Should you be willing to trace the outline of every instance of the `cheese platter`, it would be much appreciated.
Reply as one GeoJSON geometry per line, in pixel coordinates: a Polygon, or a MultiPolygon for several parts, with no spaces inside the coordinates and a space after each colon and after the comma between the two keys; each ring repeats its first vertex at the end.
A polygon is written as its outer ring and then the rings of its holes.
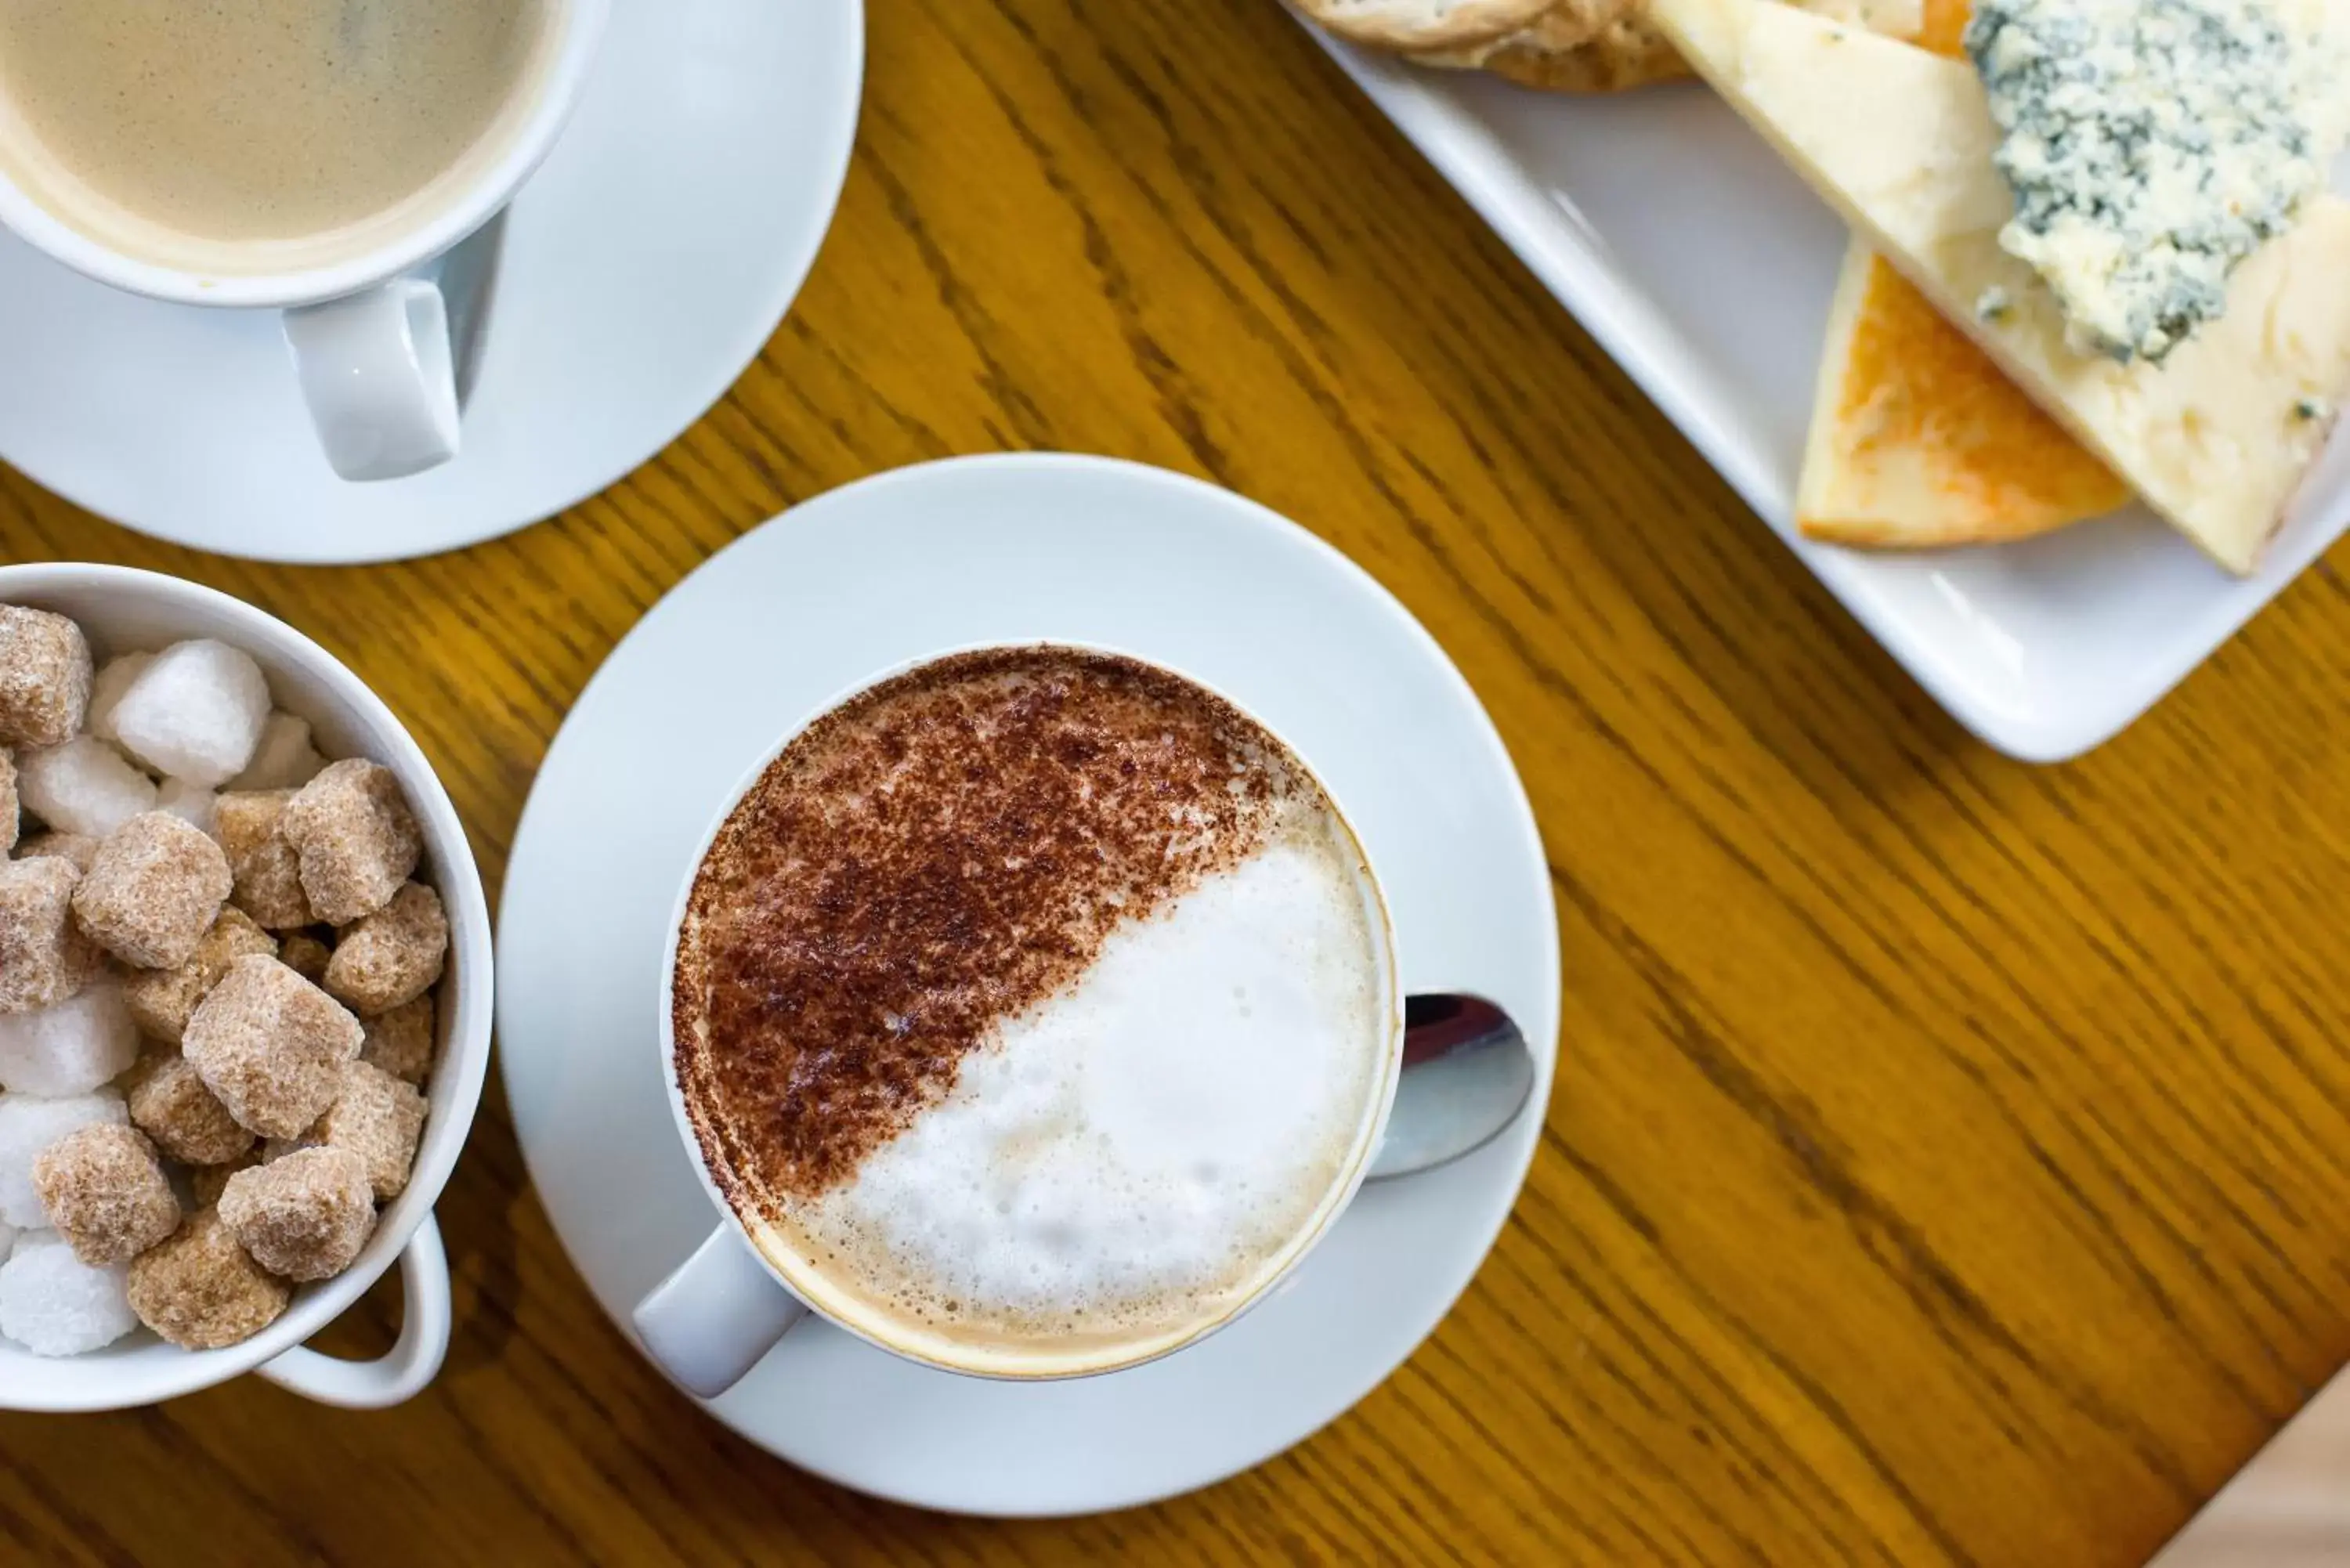
{"type": "MultiPolygon", "coordinates": [[[[1963,302],[1941,291],[1952,354],[1991,356],[1977,379],[2012,373],[2063,421],[2033,433],[2036,454],[2082,442],[2074,479],[2035,526],[1913,531],[1907,543],[1977,542],[1975,547],[1872,551],[1868,528],[1839,530],[1808,513],[1807,463],[1831,324],[1848,327],[1857,265],[1854,194],[1874,201],[1866,182],[1821,177],[1837,160],[1834,124],[1805,145],[1802,119],[1750,87],[1742,44],[1701,36],[1726,16],[1743,30],[1772,0],[1649,0],[1662,28],[1719,90],[1685,80],[1597,97],[1531,90],[1489,73],[1433,67],[1314,31],[1336,61],[1846,607],[1958,720],[1991,744],[2029,762],[2062,762],[2104,742],[2154,706],[2350,527],[2350,441],[2322,445],[2334,409],[2307,391],[2333,374],[2333,345],[2350,342],[2350,269],[2314,285],[2306,275],[2329,263],[2339,204],[2321,190],[2303,205],[2324,214],[2290,238],[2311,256],[2288,267],[2269,249],[2234,271],[2230,288],[2284,287],[2324,318],[2272,379],[2294,414],[2258,427],[2297,449],[2262,468],[2231,447],[2199,468],[2176,462],[2177,432],[2204,433],[2212,412],[2178,394],[2220,351],[2205,342],[2272,318],[2261,303],[2205,329],[2165,366],[2103,358],[2080,376],[2158,392],[2074,400],[2096,416],[2080,420],[1999,336],[2005,301],[1975,278],[1963,302]],[[2231,510],[2211,500],[2254,470],[2287,504],[2257,489],[2231,510]],[[2172,421],[2156,431],[2147,407],[2172,421]]],[[[1894,48],[1865,28],[1801,14],[1762,17],[1782,41],[1810,49],[1829,25],[1861,50],[1894,48]]],[[[1902,44],[1921,80],[1969,67],[1902,44]]],[[[2315,182],[2350,195],[2350,162],[2328,155],[2315,182]]],[[[1917,239],[1863,223],[1861,241],[1917,239]]],[[[2244,400],[2218,398],[2220,416],[2244,400]]]]}

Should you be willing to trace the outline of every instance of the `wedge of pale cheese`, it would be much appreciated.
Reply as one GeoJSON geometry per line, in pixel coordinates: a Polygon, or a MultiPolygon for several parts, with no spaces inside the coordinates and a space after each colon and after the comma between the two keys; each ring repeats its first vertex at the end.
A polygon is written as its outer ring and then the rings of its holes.
{"type": "Polygon", "coordinates": [[[1856,244],[1847,258],[1825,348],[1825,358],[1797,497],[1797,523],[1806,536],[1853,545],[1918,550],[2026,538],[2118,510],[2129,503],[2130,490],[2011,382],[1988,356],[1866,244],[1856,244]]]}
{"type": "Polygon", "coordinates": [[[1651,0],[1651,15],[1703,76],[1952,321],[2160,514],[2232,571],[2251,571],[2321,449],[2350,380],[2350,205],[2327,195],[2309,202],[2297,227],[2246,262],[2233,277],[2227,313],[2159,363],[2120,364],[2069,349],[2060,306],[2032,268],[2001,250],[1997,234],[2012,213],[2012,198],[1991,161],[1998,135],[1971,67],[1763,0],[1651,0]]]}
{"type": "Polygon", "coordinates": [[[1833,20],[1850,22],[1884,36],[1910,39],[1918,37],[1925,25],[1927,0],[1793,0],[1809,11],[1833,20]]]}
{"type": "MultiPolygon", "coordinates": [[[[1952,326],[1864,240],[1856,239],[1846,254],[1826,338],[1797,498],[1797,525],[1807,536],[1852,545],[1914,549],[1993,543],[2036,535],[2120,509],[2131,499],[2127,488],[2024,395],[1968,337],[1952,326]]],[[[1972,0],[1928,0],[1918,17],[1918,47],[1957,57],[1972,0]]]]}

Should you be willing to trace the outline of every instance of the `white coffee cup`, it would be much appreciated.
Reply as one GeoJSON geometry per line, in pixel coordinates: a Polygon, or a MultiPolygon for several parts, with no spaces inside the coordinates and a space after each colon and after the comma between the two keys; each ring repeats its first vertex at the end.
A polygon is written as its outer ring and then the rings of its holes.
{"type": "Polygon", "coordinates": [[[502,151],[470,182],[366,253],[293,272],[213,275],[147,261],[103,244],[57,216],[0,171],[0,223],[62,264],[106,285],[165,301],[203,308],[280,309],[296,377],[330,464],[344,480],[372,481],[406,477],[450,462],[460,450],[460,402],[449,309],[437,279],[418,274],[499,215],[554,147],[587,82],[610,0],[549,0],[549,58],[523,85],[529,109],[502,151]]]}
{"type": "Polygon", "coordinates": [[[141,1333],[88,1355],[41,1358],[0,1339],[0,1409],[64,1413],[126,1408],[177,1397],[249,1372],[318,1402],[354,1408],[381,1408],[414,1397],[439,1373],[452,1325],[448,1264],[432,1211],[455,1165],[477,1110],[490,1053],[493,999],[492,937],[485,897],[463,826],[431,765],[396,716],[354,673],[308,638],[259,609],[199,585],[150,572],[98,565],[45,564],[0,566],[0,602],[41,607],[73,618],[99,649],[159,649],[187,638],[212,637],[244,650],[262,666],[278,704],[308,721],[328,757],[365,756],[391,769],[422,830],[425,852],[419,874],[440,890],[451,928],[451,952],[441,992],[437,1056],[426,1089],[428,1114],[409,1185],[382,1212],[376,1230],[352,1267],[328,1282],[299,1288],[286,1312],[254,1338],[226,1349],[189,1352],[141,1333]],[[344,1362],[302,1346],[349,1307],[397,1261],[405,1296],[401,1331],[393,1350],[378,1361],[344,1362]]]}
{"type": "MultiPolygon", "coordinates": [[[[1272,1294],[1330,1231],[1356,1195],[1379,1147],[1400,1080],[1405,1024],[1400,963],[1394,924],[1368,852],[1326,783],[1322,792],[1360,852],[1376,907],[1388,1018],[1383,1069],[1344,1177],[1253,1292],[1179,1338],[1140,1353],[1063,1370],[1008,1372],[951,1365],[924,1356],[851,1316],[847,1294],[827,1289],[821,1278],[791,1280],[757,1247],[705,1162],[678,1075],[670,993],[682,926],[698,870],[724,823],[776,757],[816,721],[868,690],[937,660],[978,649],[965,647],[924,655],[871,677],[820,706],[749,769],[716,812],[685,869],[665,949],[657,1039],[672,1119],[698,1177],[723,1220],[692,1254],[634,1308],[632,1323],[647,1353],[668,1376],[695,1396],[713,1398],[741,1379],[795,1325],[813,1314],[901,1358],[973,1376],[1039,1381],[1113,1372],[1185,1349],[1222,1330],[1272,1294]]],[[[987,644],[983,647],[1042,646],[1123,658],[1162,670],[1248,713],[1244,703],[1146,653],[1057,640],[1035,644],[987,644]]],[[[1259,717],[1257,722],[1310,774],[1312,762],[1259,717]]]]}

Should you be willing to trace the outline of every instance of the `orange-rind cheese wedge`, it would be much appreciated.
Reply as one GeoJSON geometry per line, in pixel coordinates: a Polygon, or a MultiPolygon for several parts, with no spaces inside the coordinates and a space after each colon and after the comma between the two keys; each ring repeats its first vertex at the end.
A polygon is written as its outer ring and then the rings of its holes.
{"type": "Polygon", "coordinates": [[[2130,490],[2009,379],[1987,356],[1871,248],[1857,242],[1847,254],[1831,322],[1797,500],[1798,526],[1810,538],[1877,548],[1931,548],[1991,543],[2033,536],[2118,510],[2131,501],[2130,490]]]}

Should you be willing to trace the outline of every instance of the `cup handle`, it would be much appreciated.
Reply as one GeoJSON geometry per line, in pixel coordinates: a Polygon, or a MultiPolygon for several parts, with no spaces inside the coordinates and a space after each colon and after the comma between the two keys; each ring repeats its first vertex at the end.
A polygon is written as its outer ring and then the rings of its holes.
{"type": "Polygon", "coordinates": [[[460,413],[447,306],[437,282],[401,276],[360,294],[284,312],[284,327],[303,392],[330,465],[346,481],[377,481],[406,477],[445,463],[458,454],[460,413]]]}
{"type": "Polygon", "coordinates": [[[692,1255],[639,1303],[631,1319],[644,1349],[668,1376],[697,1397],[712,1398],[736,1384],[806,1313],[807,1309],[774,1278],[735,1226],[720,1225],[692,1255]]]}
{"type": "Polygon", "coordinates": [[[451,1289],[445,1251],[434,1219],[428,1214],[402,1253],[403,1323],[398,1342],[388,1355],[373,1361],[348,1361],[297,1345],[255,1370],[268,1381],[315,1402],[355,1409],[381,1409],[400,1404],[421,1393],[439,1373],[449,1346],[452,1326],[451,1289]]]}

